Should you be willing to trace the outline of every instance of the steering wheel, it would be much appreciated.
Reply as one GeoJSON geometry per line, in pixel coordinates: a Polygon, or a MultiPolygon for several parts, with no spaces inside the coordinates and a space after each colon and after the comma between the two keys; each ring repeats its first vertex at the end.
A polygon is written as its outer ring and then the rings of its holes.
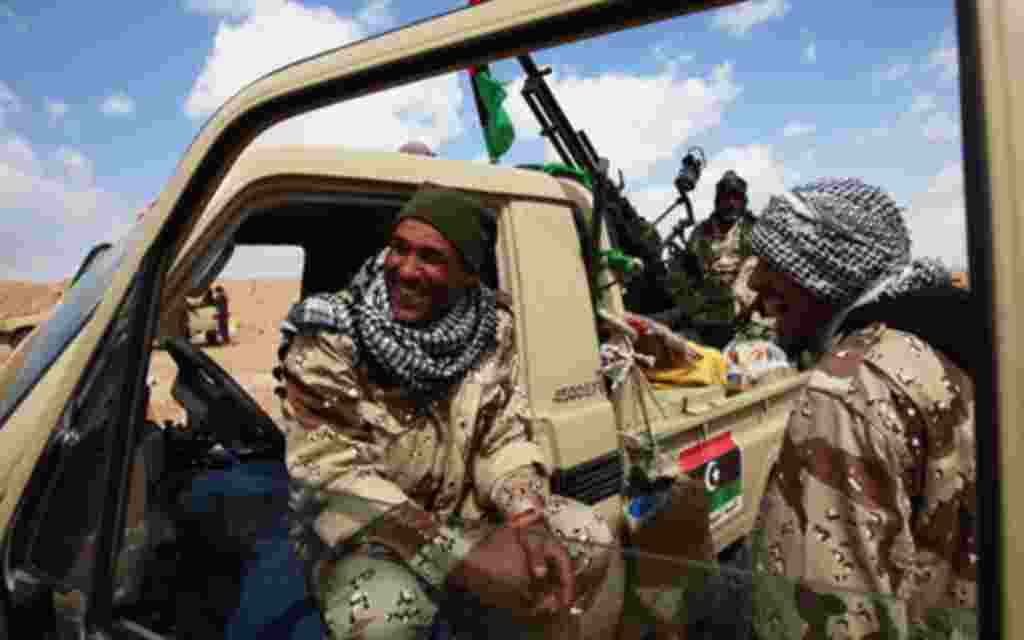
{"type": "Polygon", "coordinates": [[[165,348],[177,364],[178,372],[171,393],[197,422],[196,428],[208,430],[225,448],[242,457],[260,456],[284,459],[284,437],[273,421],[251,396],[215,361],[182,337],[173,337],[164,341],[165,348]]]}

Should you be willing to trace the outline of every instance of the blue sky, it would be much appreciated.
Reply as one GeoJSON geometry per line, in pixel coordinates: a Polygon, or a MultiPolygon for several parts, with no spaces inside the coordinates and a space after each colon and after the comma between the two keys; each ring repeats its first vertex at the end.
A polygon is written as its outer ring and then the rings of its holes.
{"type": "MultiPolygon", "coordinates": [[[[628,194],[642,214],[654,218],[673,200],[672,179],[688,146],[702,145],[711,161],[695,196],[698,218],[708,214],[714,183],[726,169],[735,169],[749,181],[755,213],[773,192],[822,176],[857,176],[887,188],[906,209],[916,254],[937,256],[956,268],[965,263],[957,57],[952,2],[754,0],[740,5],[535,54],[538,64],[554,67],[550,82],[573,123],[587,131],[600,153],[625,174],[628,194]]],[[[161,8],[155,3],[97,4],[11,0],[0,8],[0,176],[0,278],[51,280],[68,276],[90,245],[122,234],[140,206],[160,192],[178,160],[209,114],[246,83],[298,58],[461,6],[436,0],[365,0],[353,3],[276,0],[179,0],[161,8]]],[[[431,80],[280,124],[255,144],[300,143],[392,150],[410,138],[426,141],[444,156],[485,162],[482,140],[465,75],[461,74],[431,80]]],[[[514,60],[494,64],[495,75],[509,84],[509,108],[517,128],[518,140],[501,164],[536,162],[549,155],[519,94],[521,72],[514,60]]],[[[275,276],[276,262],[262,256],[239,256],[230,275],[275,276]]]]}

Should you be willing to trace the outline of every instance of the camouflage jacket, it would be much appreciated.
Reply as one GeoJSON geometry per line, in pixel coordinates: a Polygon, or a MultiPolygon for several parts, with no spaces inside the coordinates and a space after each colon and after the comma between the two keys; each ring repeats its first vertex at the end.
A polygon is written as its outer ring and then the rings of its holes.
{"type": "Polygon", "coordinates": [[[743,229],[747,226],[741,219],[722,234],[722,229],[713,216],[698,224],[691,233],[687,241],[687,249],[692,255],[696,256],[704,275],[714,274],[718,276],[723,285],[730,286],[735,281],[746,258],[742,249],[743,229]]]}
{"type": "Polygon", "coordinates": [[[943,355],[914,336],[876,324],[844,338],[820,361],[791,417],[775,472],[771,476],[762,507],[762,527],[756,557],[759,570],[792,580],[776,583],[769,594],[764,588],[758,614],[759,636],[765,640],[777,637],[854,638],[903,637],[940,617],[973,620],[977,568],[973,382],[943,355]]]}
{"type": "Polygon", "coordinates": [[[687,250],[695,256],[705,277],[714,274],[721,284],[731,290],[735,301],[735,317],[745,317],[756,300],[756,293],[749,287],[749,280],[757,264],[757,259],[743,248],[743,232],[750,224],[740,220],[723,234],[719,226],[713,218],[708,218],[695,227],[687,241],[687,250]]]}
{"type": "Polygon", "coordinates": [[[410,501],[444,519],[451,514],[473,519],[494,508],[499,479],[522,475],[522,469],[546,469],[543,451],[533,442],[526,394],[518,381],[518,357],[515,349],[512,313],[499,306],[497,343],[445,396],[418,407],[401,389],[383,387],[373,380],[365,365],[353,366],[355,347],[350,336],[327,331],[295,335],[282,363],[284,384],[281,424],[286,434],[286,461],[293,481],[331,497],[332,506],[317,519],[316,530],[329,546],[347,539],[366,525],[371,516],[361,517],[359,506],[343,506],[336,498],[343,496],[397,505],[410,501]]]}

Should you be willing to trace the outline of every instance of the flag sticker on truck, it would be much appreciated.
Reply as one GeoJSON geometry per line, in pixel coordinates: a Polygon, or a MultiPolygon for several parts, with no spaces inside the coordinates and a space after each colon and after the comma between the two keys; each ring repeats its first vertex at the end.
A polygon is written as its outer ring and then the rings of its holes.
{"type": "Polygon", "coordinates": [[[679,457],[679,464],[682,471],[695,479],[703,481],[709,499],[710,525],[713,530],[740,512],[743,506],[742,469],[742,455],[731,434],[727,432],[693,446],[682,451],[679,457]]]}

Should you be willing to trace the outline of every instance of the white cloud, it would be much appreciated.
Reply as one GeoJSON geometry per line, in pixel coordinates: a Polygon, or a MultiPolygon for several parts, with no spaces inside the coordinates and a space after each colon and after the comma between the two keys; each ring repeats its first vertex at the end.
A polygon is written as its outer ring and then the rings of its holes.
{"type": "Polygon", "coordinates": [[[960,132],[960,123],[948,113],[943,111],[939,111],[931,114],[924,121],[922,125],[922,133],[929,142],[949,142],[958,139],[960,132]]]}
{"type": "Polygon", "coordinates": [[[70,183],[77,184],[91,184],[93,176],[92,162],[79,151],[70,147],[62,146],[55,151],[54,157],[61,166],[70,183]]]}
{"type": "Polygon", "coordinates": [[[184,5],[186,10],[191,12],[217,16],[224,16],[236,18],[243,18],[256,13],[271,11],[284,4],[285,0],[185,0],[184,5]]]}
{"type": "Polygon", "coordinates": [[[0,219],[0,236],[16,238],[17,242],[5,244],[5,251],[0,261],[0,278],[60,279],[69,275],[88,247],[97,242],[114,238],[132,218],[129,208],[116,196],[98,187],[93,181],[90,162],[79,152],[70,148],[62,148],[45,161],[41,160],[30,141],[12,131],[0,129],[0,209],[6,213],[0,219]]]}
{"type": "MultiPolygon", "coordinates": [[[[657,219],[675,200],[678,194],[671,184],[655,184],[626,194],[640,215],[651,222],[657,219]]],[[[680,205],[671,212],[659,226],[658,230],[664,239],[676,223],[686,215],[684,206],[680,205]]],[[[694,213],[697,219],[701,218],[702,212],[695,209],[694,213]]]]}
{"type": "Polygon", "coordinates": [[[896,61],[883,68],[876,71],[875,76],[876,81],[896,81],[905,78],[911,71],[911,65],[905,61],[896,61]]]}
{"type": "MultiPolygon", "coordinates": [[[[716,65],[706,78],[684,76],[678,66],[666,64],[660,73],[643,75],[611,71],[592,76],[565,74],[563,69],[555,69],[548,78],[548,82],[566,113],[572,114],[573,125],[586,131],[598,152],[614,163],[613,170],[621,169],[629,180],[643,180],[659,162],[669,159],[684,147],[689,139],[718,125],[724,112],[742,91],[734,82],[732,63],[716,65]]],[[[523,100],[508,100],[508,109],[520,140],[538,136],[535,118],[523,100]]],[[[515,95],[522,89],[521,77],[508,88],[509,95],[515,95]]],[[[554,150],[548,145],[548,158],[555,159],[554,150]]]]}
{"type": "Polygon", "coordinates": [[[798,137],[815,133],[816,127],[814,124],[797,121],[793,121],[786,124],[783,130],[783,137],[798,137]]]}
{"type": "MultiPolygon", "coordinates": [[[[757,215],[771,196],[782,192],[795,176],[794,172],[783,164],[770,145],[756,144],[738,147],[729,147],[710,157],[701,179],[691,197],[694,207],[695,218],[698,222],[709,215],[713,209],[715,188],[718,181],[727,170],[736,171],[748,184],[748,197],[751,210],[757,215]]],[[[655,220],[677,197],[673,187],[660,185],[628,194],[635,207],[646,219],[655,220]]],[[[672,226],[685,214],[685,209],[680,207],[668,216],[658,229],[664,235],[670,231],[672,226]]]]}
{"type": "Polygon", "coordinates": [[[6,83],[0,80],[0,128],[4,125],[7,114],[19,112],[22,108],[22,103],[20,99],[6,83]]]}
{"type": "Polygon", "coordinates": [[[118,91],[107,96],[104,100],[100,108],[103,113],[107,115],[118,116],[132,115],[135,111],[135,103],[133,99],[124,92],[118,91]]]}
{"type": "Polygon", "coordinates": [[[937,98],[935,94],[927,93],[916,95],[910,109],[910,114],[921,114],[933,111],[937,106],[937,98]]]}
{"type": "Polygon", "coordinates": [[[782,18],[790,10],[790,4],[784,0],[750,0],[734,7],[727,8],[716,12],[712,20],[712,26],[726,31],[734,37],[746,37],[755,26],[776,18],[782,18]]]}
{"type": "Polygon", "coordinates": [[[393,151],[410,140],[420,140],[436,151],[463,133],[464,129],[460,113],[465,94],[455,75],[447,75],[368,96],[355,101],[322,109],[277,125],[260,136],[255,144],[287,144],[334,145],[353,149],[393,151]]]}
{"type": "MultiPolygon", "coordinates": [[[[343,16],[326,7],[307,7],[295,1],[262,4],[246,3],[246,16],[237,23],[220,23],[204,66],[185,102],[185,114],[196,119],[206,117],[247,84],[286,64],[367,37],[373,28],[390,21],[390,1],[374,0],[355,16],[343,16]],[[276,46],[265,46],[270,39],[276,46]]],[[[463,132],[460,114],[465,94],[455,73],[319,110],[277,125],[260,137],[258,144],[282,144],[286,143],[340,145],[350,148],[394,150],[411,139],[418,139],[436,150],[463,132]]],[[[219,5],[224,12],[230,7],[219,5]]]]}
{"type": "Polygon", "coordinates": [[[913,197],[905,215],[912,240],[912,253],[916,256],[938,257],[952,268],[967,268],[966,235],[966,214],[962,168],[960,161],[949,164],[933,177],[925,191],[913,197]]]}
{"type": "Polygon", "coordinates": [[[955,83],[959,74],[959,69],[958,50],[955,44],[951,46],[941,46],[933,50],[929,56],[928,69],[939,69],[941,80],[948,85],[955,83]]]}
{"type": "Polygon", "coordinates": [[[863,145],[874,139],[889,137],[893,132],[894,128],[889,122],[883,122],[878,125],[864,132],[857,134],[855,138],[855,143],[859,145],[863,145]]]}
{"type": "Polygon", "coordinates": [[[13,170],[32,172],[38,170],[39,162],[34,150],[28,140],[17,135],[0,131],[0,162],[13,170]]]}
{"type": "Polygon", "coordinates": [[[816,43],[812,42],[805,46],[803,53],[803,60],[809,63],[813,63],[817,61],[816,43]]]}
{"type": "MultiPolygon", "coordinates": [[[[660,65],[664,67],[674,67],[689,64],[696,60],[696,54],[692,52],[683,52],[677,46],[670,42],[660,42],[651,46],[651,54],[653,59],[660,65]]],[[[573,73],[567,64],[562,67],[563,73],[569,74],[573,73]]]]}
{"type": "Polygon", "coordinates": [[[65,102],[57,100],[47,99],[46,98],[45,103],[46,110],[50,117],[50,122],[51,126],[55,125],[69,112],[69,105],[65,102]]]}
{"type": "Polygon", "coordinates": [[[218,27],[213,43],[202,70],[186,100],[185,109],[188,116],[196,119],[205,117],[217,109],[229,98],[251,82],[287,64],[365,37],[368,33],[367,26],[350,17],[343,17],[326,7],[308,8],[297,2],[289,1],[248,15],[239,23],[222,22],[218,27]]]}
{"type": "Polygon", "coordinates": [[[371,28],[386,28],[394,26],[397,23],[391,7],[391,0],[371,0],[368,5],[359,12],[358,17],[359,21],[371,28]]]}

